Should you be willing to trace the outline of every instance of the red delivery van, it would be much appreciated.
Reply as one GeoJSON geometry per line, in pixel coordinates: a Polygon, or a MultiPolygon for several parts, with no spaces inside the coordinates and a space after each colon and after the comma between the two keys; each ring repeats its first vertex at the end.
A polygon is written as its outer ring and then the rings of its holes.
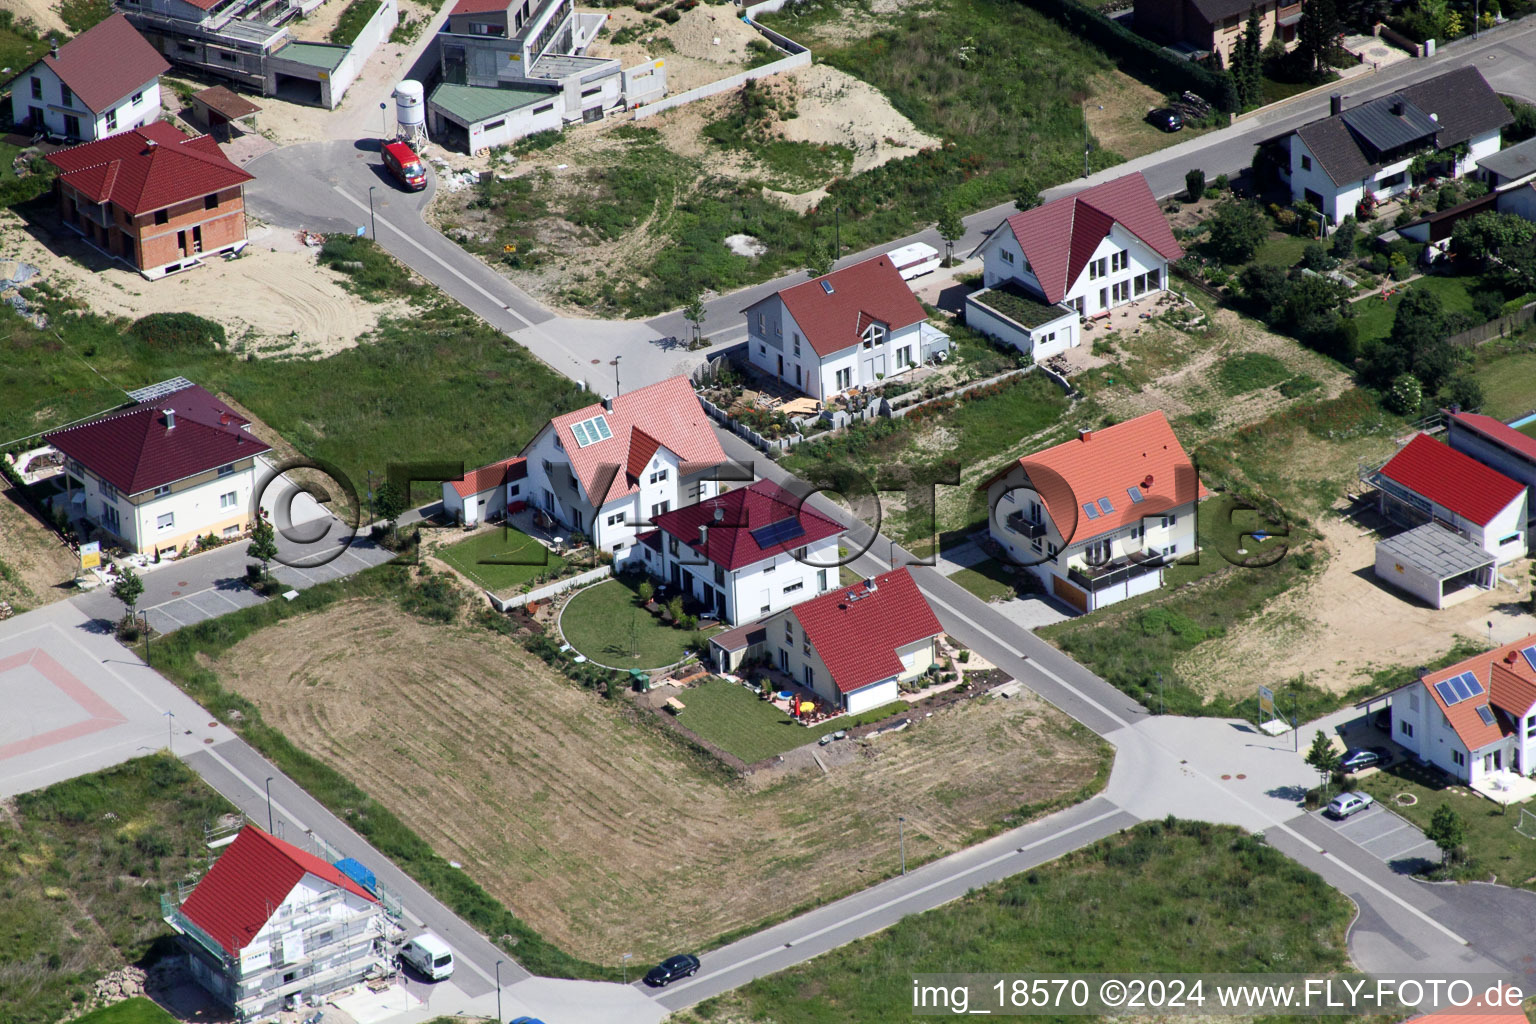
{"type": "Polygon", "coordinates": [[[383,151],[384,164],[391,174],[412,191],[425,189],[427,182],[427,173],[423,163],[409,146],[402,142],[384,144],[383,151]]]}

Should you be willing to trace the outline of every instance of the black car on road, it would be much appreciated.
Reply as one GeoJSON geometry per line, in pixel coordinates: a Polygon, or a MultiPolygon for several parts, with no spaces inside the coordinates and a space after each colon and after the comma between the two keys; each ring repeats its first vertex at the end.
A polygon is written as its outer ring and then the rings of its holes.
{"type": "Polygon", "coordinates": [[[1340,768],[1346,772],[1355,772],[1372,767],[1382,767],[1391,763],[1393,759],[1391,752],[1385,747],[1371,747],[1369,748],[1353,748],[1346,751],[1340,762],[1340,768]]]}
{"type": "Polygon", "coordinates": [[[1162,131],[1170,133],[1180,131],[1184,126],[1183,118],[1178,111],[1166,107],[1152,110],[1146,116],[1147,122],[1162,131]]]}
{"type": "Polygon", "coordinates": [[[700,961],[696,956],[689,954],[681,954],[669,958],[651,969],[644,977],[645,984],[655,987],[664,986],[676,980],[696,974],[700,967],[700,961]]]}

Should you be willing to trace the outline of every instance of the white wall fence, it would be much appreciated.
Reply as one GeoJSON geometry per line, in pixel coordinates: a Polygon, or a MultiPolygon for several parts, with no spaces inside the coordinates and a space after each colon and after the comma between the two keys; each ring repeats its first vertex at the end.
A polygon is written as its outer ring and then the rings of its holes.
{"type": "Polygon", "coordinates": [[[522,607],[531,601],[541,602],[554,597],[569,590],[582,587],[612,575],[613,570],[611,565],[603,565],[579,575],[520,594],[506,598],[502,598],[487,590],[485,594],[493,608],[500,612],[505,612],[522,607]]]}
{"type": "Polygon", "coordinates": [[[812,64],[812,55],[808,48],[756,23],[752,18],[758,11],[777,11],[785,0],[769,0],[747,8],[745,19],[749,25],[788,55],[771,63],[744,71],[720,80],[637,107],[633,114],[634,120],[640,120],[683,105],[736,89],[749,81],[767,77],[812,64]]]}

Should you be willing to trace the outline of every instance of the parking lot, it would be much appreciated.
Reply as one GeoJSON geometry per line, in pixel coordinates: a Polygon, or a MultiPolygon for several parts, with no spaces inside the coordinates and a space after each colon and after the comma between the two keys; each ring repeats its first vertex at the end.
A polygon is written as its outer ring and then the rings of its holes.
{"type": "Polygon", "coordinates": [[[1319,813],[1323,821],[1337,833],[1386,863],[1398,873],[1411,873],[1428,864],[1438,863],[1440,859],[1438,848],[1426,838],[1419,828],[1378,803],[1340,822],[1319,813]]]}

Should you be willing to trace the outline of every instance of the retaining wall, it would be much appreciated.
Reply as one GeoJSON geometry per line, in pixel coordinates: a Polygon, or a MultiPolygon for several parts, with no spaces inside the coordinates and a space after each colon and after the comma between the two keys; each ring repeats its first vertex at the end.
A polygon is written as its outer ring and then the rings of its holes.
{"type": "Polygon", "coordinates": [[[613,569],[611,565],[603,565],[582,574],[532,590],[527,593],[503,598],[489,591],[484,592],[493,608],[500,612],[505,612],[522,607],[531,601],[543,601],[575,588],[582,587],[612,575],[613,569]]]}

